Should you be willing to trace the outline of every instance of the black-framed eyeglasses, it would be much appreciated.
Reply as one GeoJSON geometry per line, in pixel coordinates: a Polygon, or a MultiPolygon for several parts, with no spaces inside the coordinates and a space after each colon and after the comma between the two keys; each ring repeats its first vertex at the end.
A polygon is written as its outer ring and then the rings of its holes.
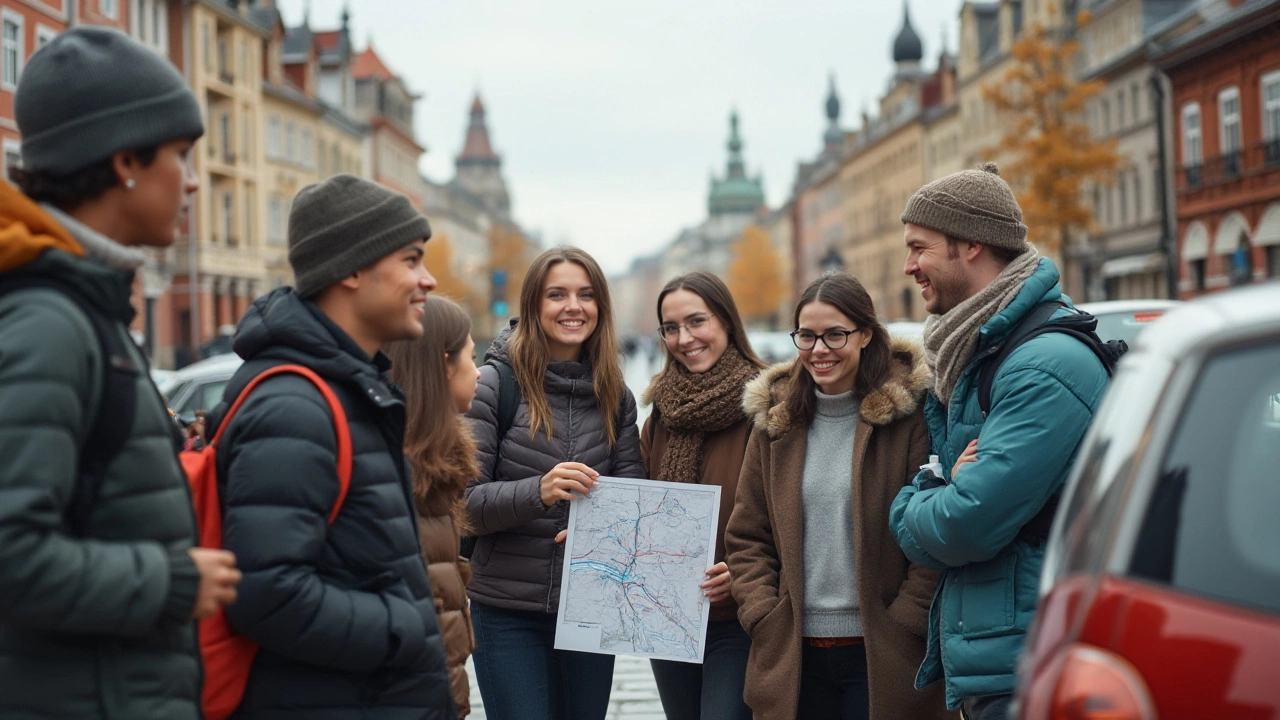
{"type": "Polygon", "coordinates": [[[820,338],[828,349],[835,350],[843,348],[847,344],[849,336],[858,333],[860,329],[853,330],[832,330],[819,334],[804,330],[797,330],[790,333],[794,345],[801,350],[812,350],[820,338]]]}
{"type": "Polygon", "coordinates": [[[681,329],[687,329],[691,335],[707,327],[708,323],[716,316],[713,315],[696,315],[687,319],[685,323],[664,323],[659,327],[658,332],[661,337],[668,340],[678,338],[681,329]]]}

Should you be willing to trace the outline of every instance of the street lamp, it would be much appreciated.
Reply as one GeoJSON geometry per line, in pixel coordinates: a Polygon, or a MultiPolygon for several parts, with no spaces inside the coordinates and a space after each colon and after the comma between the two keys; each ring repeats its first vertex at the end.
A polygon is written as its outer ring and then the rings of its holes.
{"type": "Polygon", "coordinates": [[[844,262],[842,256],[833,246],[819,262],[820,267],[825,275],[830,275],[844,270],[844,262]]]}

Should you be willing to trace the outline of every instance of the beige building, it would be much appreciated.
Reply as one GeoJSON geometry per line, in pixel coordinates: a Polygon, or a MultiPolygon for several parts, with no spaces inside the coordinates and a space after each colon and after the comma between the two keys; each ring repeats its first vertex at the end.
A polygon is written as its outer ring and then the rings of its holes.
{"type": "Polygon", "coordinates": [[[414,105],[421,95],[413,93],[399,76],[392,72],[371,45],[355,57],[353,68],[355,101],[354,107],[358,118],[370,125],[371,137],[368,152],[370,176],[376,181],[408,196],[420,211],[424,184],[418,171],[418,160],[427,151],[416,139],[414,129],[414,105]]]}
{"type": "MultiPolygon", "coordinates": [[[[930,146],[947,144],[944,135],[955,130],[955,120],[948,120],[947,113],[954,115],[955,79],[954,61],[947,52],[940,53],[936,70],[922,70],[923,46],[907,14],[892,51],[896,67],[890,90],[881,98],[878,117],[865,117],[854,147],[839,170],[843,201],[845,240],[842,250],[846,270],[855,275],[868,290],[882,320],[922,319],[925,312],[914,281],[902,272],[905,255],[900,215],[909,197],[925,183],[930,146]]],[[[956,147],[946,162],[953,165],[960,151],[956,147]]],[[[933,165],[939,167],[939,155],[933,154],[933,165]]]]}
{"type": "Polygon", "coordinates": [[[1149,61],[1149,47],[1164,43],[1201,23],[1196,0],[1090,0],[1085,3],[1093,18],[1080,32],[1082,51],[1082,79],[1102,81],[1106,88],[1091,102],[1087,116],[1094,138],[1115,141],[1121,161],[1113,182],[1089,188],[1095,230],[1069,260],[1084,286],[1082,299],[1092,300],[1167,297],[1176,290],[1169,282],[1176,243],[1172,193],[1172,161],[1160,162],[1161,134],[1166,138],[1164,147],[1171,147],[1172,130],[1171,105],[1167,82],[1149,61]]]}

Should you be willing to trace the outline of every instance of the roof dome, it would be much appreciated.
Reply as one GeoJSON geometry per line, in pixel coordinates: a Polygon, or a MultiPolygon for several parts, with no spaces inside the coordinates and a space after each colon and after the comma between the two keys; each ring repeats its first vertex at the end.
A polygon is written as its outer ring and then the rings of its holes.
{"type": "Polygon", "coordinates": [[[904,24],[893,45],[893,59],[895,63],[912,62],[920,62],[923,58],[923,51],[922,42],[912,26],[908,7],[904,1],[904,24]]]}

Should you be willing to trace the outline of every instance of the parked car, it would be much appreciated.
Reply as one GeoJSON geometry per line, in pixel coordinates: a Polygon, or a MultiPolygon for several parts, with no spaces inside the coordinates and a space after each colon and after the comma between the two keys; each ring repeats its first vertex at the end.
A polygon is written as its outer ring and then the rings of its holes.
{"type": "Polygon", "coordinates": [[[1180,301],[1156,299],[1147,300],[1127,300],[1084,303],[1077,306],[1079,310],[1095,316],[1098,320],[1097,333],[1103,341],[1122,340],[1132,347],[1140,332],[1171,309],[1179,305],[1180,301]]]}
{"type": "Polygon", "coordinates": [[[1014,717],[1030,720],[1066,718],[1183,719],[1280,717],[1280,463],[1280,283],[1223,293],[1176,307],[1151,324],[1122,359],[1066,484],[1045,553],[1039,610],[1020,664],[1014,717]]]}
{"type": "Polygon", "coordinates": [[[172,373],[157,382],[157,386],[173,411],[186,422],[192,421],[196,410],[210,410],[220,402],[225,387],[243,361],[240,357],[233,353],[227,353],[196,362],[172,373]]]}
{"type": "Polygon", "coordinates": [[[747,331],[747,339],[759,357],[767,363],[774,364],[790,360],[798,356],[798,352],[788,332],[758,331],[747,331]]]}

